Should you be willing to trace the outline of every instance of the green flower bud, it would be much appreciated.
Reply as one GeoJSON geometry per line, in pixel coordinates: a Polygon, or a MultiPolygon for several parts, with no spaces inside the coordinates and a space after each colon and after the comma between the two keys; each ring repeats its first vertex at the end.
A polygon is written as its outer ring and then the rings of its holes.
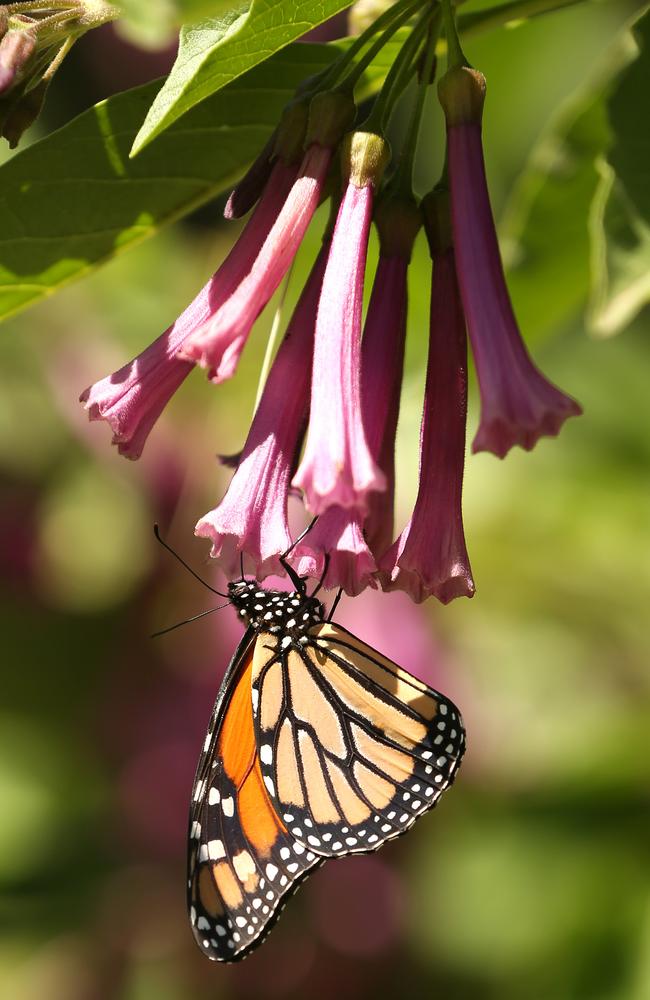
{"type": "Polygon", "coordinates": [[[440,80],[438,84],[438,97],[443,108],[448,126],[481,122],[486,90],[486,81],[482,73],[466,65],[457,65],[448,70],[440,80]]]}
{"type": "Polygon", "coordinates": [[[435,188],[424,197],[420,206],[424,221],[424,226],[432,258],[436,255],[444,252],[453,246],[450,199],[448,188],[441,186],[435,188]]]}
{"type": "Polygon", "coordinates": [[[292,100],[285,108],[277,129],[274,150],[275,154],[289,164],[299,161],[302,157],[309,116],[310,99],[305,97],[292,100]]]}
{"type": "Polygon", "coordinates": [[[422,219],[414,197],[409,198],[402,195],[393,195],[389,194],[382,196],[375,210],[374,220],[379,236],[381,254],[385,256],[398,256],[410,262],[413,247],[416,237],[422,223],[422,219]]]}
{"type": "Polygon", "coordinates": [[[341,148],[342,175],[344,182],[350,182],[360,188],[371,184],[376,190],[380,184],[384,171],[390,160],[391,153],[388,142],[380,136],[371,132],[356,131],[348,134],[343,141],[341,148]]]}
{"type": "Polygon", "coordinates": [[[333,148],[337,146],[343,136],[353,123],[356,115],[356,107],[352,95],[341,91],[325,91],[314,96],[310,102],[308,125],[305,140],[305,148],[317,142],[321,146],[333,148]]]}

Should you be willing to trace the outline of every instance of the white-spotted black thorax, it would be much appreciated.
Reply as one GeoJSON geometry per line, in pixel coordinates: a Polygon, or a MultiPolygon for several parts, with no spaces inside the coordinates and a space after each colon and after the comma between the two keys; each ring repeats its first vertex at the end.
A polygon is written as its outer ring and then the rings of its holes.
{"type": "Polygon", "coordinates": [[[229,597],[241,617],[256,630],[277,634],[281,633],[297,637],[307,632],[310,627],[324,619],[324,607],[318,600],[296,591],[290,592],[262,589],[257,581],[239,581],[228,585],[229,597]]]}

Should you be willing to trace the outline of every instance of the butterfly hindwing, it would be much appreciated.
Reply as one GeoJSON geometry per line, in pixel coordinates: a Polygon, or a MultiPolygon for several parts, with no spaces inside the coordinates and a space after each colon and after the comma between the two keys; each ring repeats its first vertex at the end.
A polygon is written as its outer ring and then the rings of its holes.
{"type": "Polygon", "coordinates": [[[251,680],[254,662],[263,638],[247,632],[236,654],[219,693],[193,787],[188,864],[188,899],[193,933],[201,949],[212,959],[231,961],[241,958],[260,942],[273,924],[288,897],[311,869],[322,863],[322,859],[290,835],[271,804],[261,771],[253,726],[251,680]]]}
{"type": "Polygon", "coordinates": [[[321,623],[310,628],[306,642],[281,645],[273,654],[273,642],[258,648],[253,669],[253,697],[256,738],[259,748],[261,773],[275,809],[293,839],[322,857],[372,851],[409,828],[417,818],[432,808],[453,779],[464,751],[464,730],[458,709],[447,699],[333,623],[321,623]]]}

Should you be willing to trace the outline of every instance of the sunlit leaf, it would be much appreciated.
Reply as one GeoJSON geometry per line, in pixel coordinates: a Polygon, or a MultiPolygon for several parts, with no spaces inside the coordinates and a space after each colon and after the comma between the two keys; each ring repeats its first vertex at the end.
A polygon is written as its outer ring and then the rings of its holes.
{"type": "Polygon", "coordinates": [[[279,0],[254,0],[249,6],[240,6],[221,15],[182,28],[178,54],[174,67],[151,107],[133,145],[133,154],[138,153],[154,138],[190,109],[325,20],[348,6],[347,0],[279,0]]]}
{"type": "Polygon", "coordinates": [[[156,233],[160,227],[208,201],[234,181],[261,148],[274,127],[283,106],[302,77],[323,67],[332,56],[327,46],[299,45],[284,51],[193,110],[137,159],[129,160],[131,142],[156,89],[156,82],[112,97],[0,166],[0,317],[7,316],[48,295],[122,251],[156,233]]]}

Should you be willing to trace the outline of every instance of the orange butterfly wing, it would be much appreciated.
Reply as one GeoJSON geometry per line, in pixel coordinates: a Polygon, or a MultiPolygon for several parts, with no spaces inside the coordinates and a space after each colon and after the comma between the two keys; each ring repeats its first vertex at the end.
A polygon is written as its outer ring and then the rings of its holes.
{"type": "Polygon", "coordinates": [[[198,945],[210,959],[232,961],[241,958],[260,942],[274,922],[286,898],[306,874],[322,861],[313,852],[294,842],[274,810],[264,783],[255,741],[251,696],[254,655],[263,638],[246,635],[236,653],[217,700],[193,787],[188,864],[188,899],[192,929],[198,945]]]}
{"type": "Polygon", "coordinates": [[[460,713],[447,697],[432,689],[334,623],[323,622],[310,628],[305,645],[292,644],[269,661],[253,665],[253,699],[257,706],[255,721],[262,776],[273,804],[294,840],[322,857],[371,852],[402,833],[436,804],[442,793],[452,782],[465,750],[465,735],[460,713]]]}

